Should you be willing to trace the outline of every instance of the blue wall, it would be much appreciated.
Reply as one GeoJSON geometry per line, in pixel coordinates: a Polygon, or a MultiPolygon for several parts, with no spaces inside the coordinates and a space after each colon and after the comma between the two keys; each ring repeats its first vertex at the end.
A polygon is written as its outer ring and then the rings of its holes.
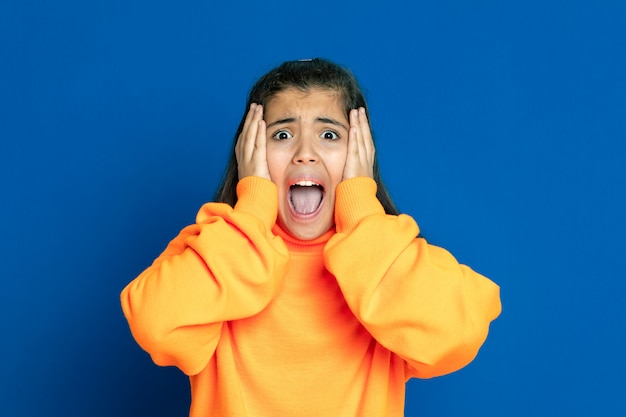
{"type": "Polygon", "coordinates": [[[248,88],[257,77],[284,60],[324,56],[351,67],[367,90],[383,173],[401,210],[415,216],[429,238],[501,285],[504,310],[477,359],[458,373],[438,379],[408,382],[407,416],[481,416],[626,415],[624,265],[626,154],[626,3],[621,1],[389,1],[364,5],[356,1],[276,2],[144,1],[7,1],[0,4],[0,255],[2,262],[0,300],[1,353],[0,406],[1,416],[185,416],[189,400],[187,379],[177,370],[156,367],[130,336],[118,302],[119,291],[155,258],[180,228],[193,221],[197,208],[211,197],[220,178],[248,88]]]}

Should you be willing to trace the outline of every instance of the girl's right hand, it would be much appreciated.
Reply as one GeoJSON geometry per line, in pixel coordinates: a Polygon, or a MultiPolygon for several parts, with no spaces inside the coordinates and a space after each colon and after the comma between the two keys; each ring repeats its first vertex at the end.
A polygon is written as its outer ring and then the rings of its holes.
{"type": "Polygon", "coordinates": [[[238,166],[238,175],[240,180],[248,176],[257,176],[271,180],[267,161],[266,150],[266,126],[263,117],[263,106],[253,102],[246,117],[242,131],[238,138],[235,148],[236,157],[238,166]]]}

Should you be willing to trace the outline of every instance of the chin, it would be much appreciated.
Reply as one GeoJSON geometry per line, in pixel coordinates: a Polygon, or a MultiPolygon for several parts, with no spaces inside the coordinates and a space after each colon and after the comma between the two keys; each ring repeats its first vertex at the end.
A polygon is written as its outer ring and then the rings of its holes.
{"type": "Polygon", "coordinates": [[[324,227],[319,226],[315,227],[308,227],[304,226],[296,227],[289,227],[285,225],[280,225],[285,231],[298,240],[307,241],[313,240],[318,238],[330,230],[332,226],[324,227]]]}
{"type": "Polygon", "coordinates": [[[297,239],[304,241],[307,241],[312,240],[317,238],[323,234],[315,231],[304,231],[298,230],[286,229],[290,235],[291,235],[297,239]]]}

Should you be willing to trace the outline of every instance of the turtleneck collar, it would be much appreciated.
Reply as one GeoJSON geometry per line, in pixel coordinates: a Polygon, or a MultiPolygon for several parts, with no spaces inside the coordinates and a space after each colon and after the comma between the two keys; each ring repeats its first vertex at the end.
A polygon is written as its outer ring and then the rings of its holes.
{"type": "Polygon", "coordinates": [[[272,227],[272,232],[277,236],[282,238],[290,252],[313,253],[322,253],[325,246],[328,241],[336,232],[335,227],[332,228],[328,231],[317,238],[310,240],[301,240],[292,236],[286,231],[276,224],[272,227]]]}

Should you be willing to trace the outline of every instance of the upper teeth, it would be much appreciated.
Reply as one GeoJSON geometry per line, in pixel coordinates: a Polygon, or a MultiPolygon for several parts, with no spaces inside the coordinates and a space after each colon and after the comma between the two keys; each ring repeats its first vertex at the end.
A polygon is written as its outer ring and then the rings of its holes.
{"type": "Polygon", "coordinates": [[[303,181],[305,180],[297,182],[293,185],[306,186],[310,186],[319,185],[311,181],[303,181]]]}

